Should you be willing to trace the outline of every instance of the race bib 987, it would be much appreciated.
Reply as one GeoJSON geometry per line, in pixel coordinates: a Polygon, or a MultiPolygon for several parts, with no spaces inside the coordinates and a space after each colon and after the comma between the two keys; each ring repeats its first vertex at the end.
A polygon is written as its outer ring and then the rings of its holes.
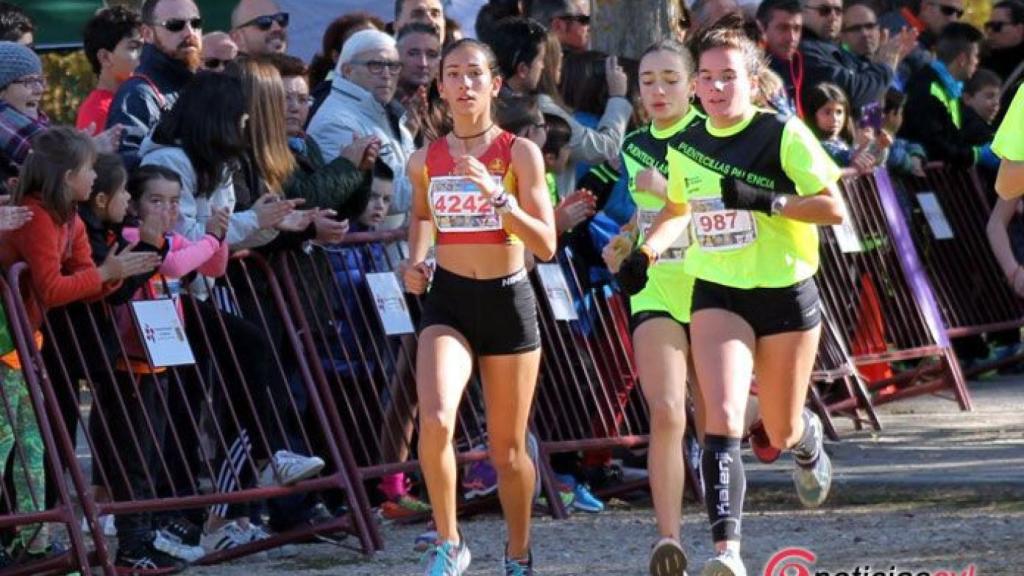
{"type": "Polygon", "coordinates": [[[757,237],[757,227],[753,214],[746,210],[730,210],[725,208],[720,198],[704,198],[690,200],[693,209],[692,224],[694,235],[702,249],[710,251],[722,251],[739,249],[754,242],[757,237]]]}

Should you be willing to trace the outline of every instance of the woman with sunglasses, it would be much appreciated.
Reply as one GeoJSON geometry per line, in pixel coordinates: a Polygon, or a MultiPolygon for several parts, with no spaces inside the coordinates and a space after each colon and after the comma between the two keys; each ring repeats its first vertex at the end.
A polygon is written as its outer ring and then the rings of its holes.
{"type": "Polygon", "coordinates": [[[817,225],[841,223],[845,214],[835,188],[840,172],[802,121],[756,107],[757,79],[765,65],[761,51],[736,27],[703,31],[694,44],[699,66],[696,90],[708,118],[684,131],[668,152],[667,202],[643,244],[622,265],[641,279],[690,222],[694,239],[686,254],[684,270],[696,277],[691,308],[692,354],[705,408],[703,471],[706,488],[706,502],[716,554],[704,567],[703,576],[737,576],[747,574],[739,555],[745,477],[740,452],[751,375],[756,373],[762,419],[773,447],[792,450],[795,458],[794,481],[802,504],[813,507],[825,502],[831,483],[831,463],[823,448],[822,425],[816,416],[803,409],[820,333],[820,305],[813,277],[818,267],[817,225]]]}
{"type": "Polygon", "coordinates": [[[541,350],[535,299],[524,268],[527,250],[543,261],[553,257],[556,245],[553,211],[545,184],[543,159],[535,143],[497,128],[492,118],[492,104],[502,84],[491,49],[476,40],[465,39],[448,46],[441,57],[439,88],[452,113],[453,131],[413,154],[407,170],[415,191],[409,241],[409,258],[402,268],[407,291],[422,295],[430,285],[422,313],[416,369],[420,427],[419,455],[439,538],[426,554],[427,576],[461,576],[470,564],[470,551],[456,524],[456,463],[452,444],[459,404],[476,362],[483,387],[491,462],[498,473],[498,491],[508,530],[503,572],[508,576],[533,575],[529,530],[536,477],[533,459],[527,454],[527,425],[539,368],[541,350]],[[432,235],[436,243],[436,271],[425,262],[432,235]]]}
{"type": "Polygon", "coordinates": [[[411,189],[409,180],[405,175],[406,165],[414,149],[413,137],[406,127],[405,112],[394,100],[401,67],[395,39],[373,28],[354,33],[346,42],[339,57],[330,93],[309,121],[308,133],[318,144],[328,162],[336,158],[355,140],[367,137],[376,137],[380,144],[378,157],[395,173],[394,196],[388,219],[381,228],[390,229],[402,225],[411,205],[411,189]]]}

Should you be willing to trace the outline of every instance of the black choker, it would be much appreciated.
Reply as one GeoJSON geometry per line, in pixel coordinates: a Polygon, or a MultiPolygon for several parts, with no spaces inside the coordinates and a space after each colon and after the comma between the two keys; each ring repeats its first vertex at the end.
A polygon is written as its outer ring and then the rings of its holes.
{"type": "Polygon", "coordinates": [[[460,140],[469,140],[477,138],[484,135],[490,131],[494,127],[493,123],[481,132],[472,135],[464,136],[459,136],[453,129],[451,133],[454,137],[460,140]]]}

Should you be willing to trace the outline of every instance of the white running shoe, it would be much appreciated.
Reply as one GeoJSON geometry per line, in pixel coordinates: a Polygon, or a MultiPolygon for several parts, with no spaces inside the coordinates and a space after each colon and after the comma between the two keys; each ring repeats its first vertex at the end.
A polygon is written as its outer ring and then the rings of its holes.
{"type": "Polygon", "coordinates": [[[458,544],[450,542],[436,543],[423,555],[423,563],[426,568],[423,576],[463,576],[471,562],[471,554],[464,540],[458,544]]]}
{"type": "Polygon", "coordinates": [[[194,563],[204,557],[206,553],[203,547],[199,546],[194,546],[182,543],[178,538],[168,533],[161,529],[157,529],[155,533],[154,539],[152,544],[154,548],[168,555],[190,563],[194,563]]]}
{"type": "Polygon", "coordinates": [[[249,531],[239,526],[237,522],[232,521],[225,524],[211,533],[203,533],[200,542],[203,549],[209,554],[232,549],[247,544],[251,541],[251,536],[249,531]]]}
{"type": "Polygon", "coordinates": [[[830,459],[823,446],[823,429],[819,417],[813,413],[809,424],[810,430],[817,445],[818,459],[812,467],[802,467],[798,462],[794,464],[793,478],[797,494],[804,507],[809,508],[817,508],[827,499],[832,481],[832,468],[830,459]]]}
{"type": "Polygon", "coordinates": [[[279,450],[274,454],[272,463],[267,465],[271,472],[271,477],[276,479],[273,483],[283,486],[288,486],[312,477],[325,467],[325,462],[317,456],[305,456],[284,450],[279,450]]]}
{"type": "Polygon", "coordinates": [[[747,571],[737,551],[730,549],[726,549],[706,562],[700,576],[747,576],[747,571]]]}

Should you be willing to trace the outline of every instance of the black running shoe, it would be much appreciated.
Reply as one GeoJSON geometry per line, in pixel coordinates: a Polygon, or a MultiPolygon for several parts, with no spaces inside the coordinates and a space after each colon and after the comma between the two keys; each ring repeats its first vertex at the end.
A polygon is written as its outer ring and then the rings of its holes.
{"type": "Polygon", "coordinates": [[[506,555],[503,563],[505,576],[533,576],[532,551],[529,551],[526,559],[509,559],[506,555]]]}
{"type": "Polygon", "coordinates": [[[163,532],[173,537],[182,544],[193,546],[199,546],[202,534],[202,530],[183,516],[175,516],[166,519],[159,527],[163,532]]]}

